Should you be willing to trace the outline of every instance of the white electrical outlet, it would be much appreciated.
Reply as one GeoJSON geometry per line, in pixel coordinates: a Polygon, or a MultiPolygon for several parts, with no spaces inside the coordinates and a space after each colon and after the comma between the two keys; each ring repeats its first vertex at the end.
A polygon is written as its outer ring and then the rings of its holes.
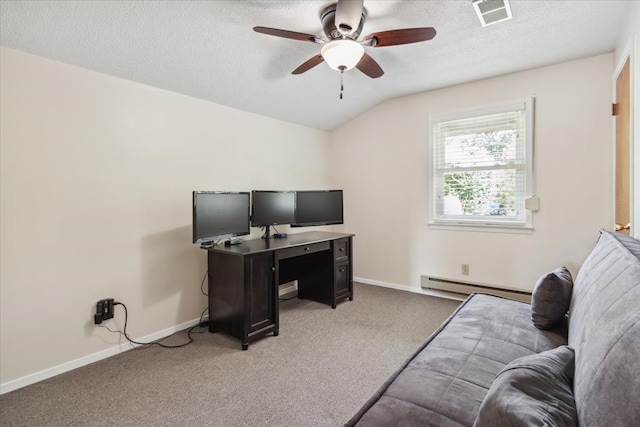
{"type": "Polygon", "coordinates": [[[461,268],[462,275],[469,275],[469,264],[463,264],[462,263],[461,268]]]}

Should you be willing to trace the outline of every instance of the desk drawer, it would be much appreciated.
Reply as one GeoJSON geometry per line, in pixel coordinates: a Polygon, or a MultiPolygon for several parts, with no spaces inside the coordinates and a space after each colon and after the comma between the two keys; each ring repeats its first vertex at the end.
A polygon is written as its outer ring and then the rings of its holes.
{"type": "Polygon", "coordinates": [[[350,293],[351,289],[351,282],[350,278],[351,278],[350,266],[349,262],[345,262],[336,265],[335,272],[335,297],[339,298],[350,293]]]}
{"type": "Polygon", "coordinates": [[[284,259],[303,255],[313,253],[330,250],[330,242],[322,242],[304,245],[283,249],[278,250],[276,253],[276,257],[279,259],[284,259]]]}
{"type": "Polygon", "coordinates": [[[338,262],[349,261],[349,239],[339,239],[334,241],[334,253],[335,261],[338,262]]]}

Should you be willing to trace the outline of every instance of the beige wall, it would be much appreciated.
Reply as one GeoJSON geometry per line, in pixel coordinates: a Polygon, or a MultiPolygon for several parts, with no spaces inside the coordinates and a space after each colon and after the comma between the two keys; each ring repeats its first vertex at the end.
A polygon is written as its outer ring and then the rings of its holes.
{"type": "Polygon", "coordinates": [[[1,214],[0,383],[5,384],[13,380],[83,358],[120,344],[118,336],[91,324],[96,300],[112,296],[127,305],[129,312],[128,332],[132,338],[144,337],[198,318],[207,303],[199,288],[206,270],[206,253],[191,243],[191,190],[227,190],[329,188],[328,133],[266,118],[4,48],[0,49],[1,105],[1,214]]]}
{"type": "Polygon", "coordinates": [[[609,226],[612,218],[612,155],[611,80],[614,67],[613,53],[599,56],[387,101],[333,132],[331,142],[337,161],[333,163],[336,185],[345,189],[345,215],[349,222],[349,230],[357,235],[354,241],[354,274],[359,280],[418,290],[421,275],[432,275],[531,290],[540,275],[560,265],[566,265],[574,274],[595,242],[599,228],[609,226]],[[534,215],[534,232],[530,234],[513,234],[429,229],[427,222],[428,187],[428,115],[523,98],[532,95],[536,96],[535,145],[536,194],[540,197],[540,211],[534,215]],[[470,276],[461,276],[461,263],[470,264],[470,276]]]}
{"type": "Polygon", "coordinates": [[[630,57],[631,75],[631,112],[632,116],[631,127],[632,153],[634,160],[632,170],[632,183],[631,187],[632,191],[632,233],[636,238],[640,238],[640,108],[638,104],[640,97],[640,1],[633,1],[630,4],[624,27],[621,29],[615,52],[616,62],[616,72],[620,69],[628,57],[630,57]]]}
{"type": "Polygon", "coordinates": [[[111,296],[127,304],[130,314],[129,331],[132,337],[149,337],[198,318],[207,303],[199,288],[206,269],[205,254],[191,243],[191,190],[250,190],[256,188],[344,188],[346,225],[337,228],[355,233],[355,276],[370,282],[418,289],[421,273],[460,278],[460,263],[471,264],[469,280],[530,289],[539,275],[562,263],[575,272],[594,242],[599,228],[608,226],[612,217],[612,124],[610,109],[614,55],[610,54],[388,101],[329,134],[231,109],[218,105],[3,48],[0,52],[1,103],[0,320],[0,385],[29,381],[77,366],[116,347],[123,341],[91,323],[95,300],[111,296]],[[536,171],[541,210],[534,217],[535,232],[526,235],[433,230],[427,226],[427,115],[530,96],[536,94],[536,171]]]}

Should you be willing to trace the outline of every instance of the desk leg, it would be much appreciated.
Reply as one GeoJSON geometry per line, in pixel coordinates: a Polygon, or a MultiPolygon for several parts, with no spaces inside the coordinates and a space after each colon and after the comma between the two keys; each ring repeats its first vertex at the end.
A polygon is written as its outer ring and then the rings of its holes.
{"type": "Polygon", "coordinates": [[[242,343],[242,350],[244,351],[248,350],[249,344],[247,343],[242,343]]]}

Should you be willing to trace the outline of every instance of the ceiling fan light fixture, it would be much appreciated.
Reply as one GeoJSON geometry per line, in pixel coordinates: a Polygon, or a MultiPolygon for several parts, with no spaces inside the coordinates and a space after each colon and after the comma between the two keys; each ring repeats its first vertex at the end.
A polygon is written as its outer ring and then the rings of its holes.
{"type": "Polygon", "coordinates": [[[339,71],[346,71],[355,67],[361,59],[364,54],[364,48],[361,44],[351,40],[336,40],[324,45],[321,50],[321,54],[327,64],[333,69],[339,71]]]}

